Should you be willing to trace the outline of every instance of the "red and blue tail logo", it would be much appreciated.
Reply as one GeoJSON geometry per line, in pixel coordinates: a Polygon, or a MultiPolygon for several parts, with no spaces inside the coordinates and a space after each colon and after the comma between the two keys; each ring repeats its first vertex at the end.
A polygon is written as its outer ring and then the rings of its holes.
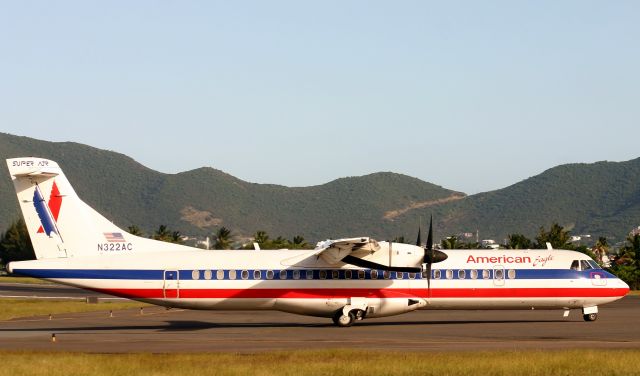
{"type": "Polygon", "coordinates": [[[62,201],[62,197],[54,180],[48,203],[46,203],[38,185],[35,188],[33,200],[34,206],[40,220],[41,226],[36,233],[45,233],[50,237],[52,232],[59,235],[56,224],[60,210],[62,201]]]}

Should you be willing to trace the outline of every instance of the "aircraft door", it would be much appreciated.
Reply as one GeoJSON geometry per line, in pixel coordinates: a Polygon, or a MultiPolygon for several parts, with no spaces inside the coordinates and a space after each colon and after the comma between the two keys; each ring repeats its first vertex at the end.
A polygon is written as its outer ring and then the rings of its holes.
{"type": "Polygon", "coordinates": [[[590,272],[590,278],[593,286],[606,286],[607,282],[606,276],[603,272],[593,271],[594,272],[590,272]]]}
{"type": "Polygon", "coordinates": [[[176,270],[164,270],[164,279],[163,292],[165,298],[179,298],[179,272],[176,270]]]}
{"type": "Polygon", "coordinates": [[[500,265],[496,265],[493,269],[493,282],[495,286],[504,286],[505,282],[505,271],[504,266],[500,265]]]}

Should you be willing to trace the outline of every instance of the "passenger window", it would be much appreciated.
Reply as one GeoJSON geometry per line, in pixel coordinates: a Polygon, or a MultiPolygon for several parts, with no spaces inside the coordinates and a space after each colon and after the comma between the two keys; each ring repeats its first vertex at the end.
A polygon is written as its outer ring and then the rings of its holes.
{"type": "Polygon", "coordinates": [[[204,273],[204,279],[209,280],[211,280],[213,275],[211,270],[205,270],[204,273]]]}
{"type": "Polygon", "coordinates": [[[300,271],[298,270],[294,270],[293,273],[293,279],[297,280],[300,279],[300,271]]]}
{"type": "Polygon", "coordinates": [[[458,273],[458,279],[465,279],[466,275],[466,274],[465,270],[459,270],[458,273]]]}
{"type": "Polygon", "coordinates": [[[345,270],[345,279],[351,279],[352,277],[352,271],[350,270],[345,270]]]}
{"type": "Polygon", "coordinates": [[[217,270],[216,273],[216,278],[219,280],[223,280],[224,278],[224,270],[217,270]]]}
{"type": "Polygon", "coordinates": [[[283,280],[287,279],[287,271],[285,270],[280,270],[279,277],[282,281],[283,280]]]}
{"type": "Polygon", "coordinates": [[[274,277],[274,271],[272,270],[267,270],[266,275],[267,279],[272,280],[274,277]]]}
{"type": "Polygon", "coordinates": [[[358,278],[361,279],[365,279],[365,271],[363,270],[358,270],[358,278]]]}
{"type": "Polygon", "coordinates": [[[514,269],[510,269],[509,271],[508,269],[508,274],[507,274],[509,279],[515,279],[516,277],[516,271],[514,269]]]}
{"type": "Polygon", "coordinates": [[[377,279],[378,277],[378,271],[376,270],[371,270],[370,275],[372,280],[373,279],[377,279]]]}
{"type": "Polygon", "coordinates": [[[436,279],[441,279],[441,270],[434,270],[433,273],[433,278],[436,279]]]}
{"type": "Polygon", "coordinates": [[[581,260],[580,262],[582,270],[587,270],[592,269],[591,265],[585,260],[581,260]]]}
{"type": "Polygon", "coordinates": [[[249,272],[246,270],[242,270],[241,274],[241,278],[244,280],[247,280],[249,276],[249,272]]]}
{"type": "Polygon", "coordinates": [[[260,280],[261,278],[261,271],[259,270],[255,270],[253,273],[253,279],[256,280],[260,280]]]}
{"type": "Polygon", "coordinates": [[[234,280],[236,279],[236,270],[229,270],[229,279],[234,280]]]}
{"type": "Polygon", "coordinates": [[[197,280],[201,277],[200,276],[199,270],[193,270],[192,273],[192,278],[193,280],[197,280]]]}
{"type": "Polygon", "coordinates": [[[482,273],[483,280],[484,279],[490,279],[491,275],[490,270],[486,269],[484,269],[482,273]]]}
{"type": "Polygon", "coordinates": [[[453,279],[453,271],[451,270],[446,270],[446,278],[449,279],[453,279]]]}
{"type": "Polygon", "coordinates": [[[309,279],[309,280],[314,278],[314,271],[312,270],[307,270],[306,273],[306,278],[309,279]]]}
{"type": "Polygon", "coordinates": [[[500,280],[504,279],[504,271],[501,269],[495,269],[494,272],[494,278],[498,280],[500,280]]]}
{"type": "Polygon", "coordinates": [[[399,279],[403,279],[404,277],[404,273],[402,272],[396,272],[396,278],[399,279]]]}
{"type": "Polygon", "coordinates": [[[579,260],[573,260],[572,264],[571,265],[570,269],[573,270],[579,271],[580,269],[580,264],[579,260]]]}
{"type": "Polygon", "coordinates": [[[472,270],[470,270],[470,275],[471,279],[477,279],[478,275],[478,271],[474,269],[472,270]]]}
{"type": "Polygon", "coordinates": [[[339,271],[337,270],[333,270],[332,273],[332,279],[339,279],[339,271]]]}
{"type": "Polygon", "coordinates": [[[326,279],[327,277],[327,271],[325,270],[320,270],[319,273],[319,278],[322,279],[326,279]]]}
{"type": "Polygon", "coordinates": [[[389,279],[390,277],[390,272],[386,270],[383,273],[384,280],[385,279],[389,279]]]}

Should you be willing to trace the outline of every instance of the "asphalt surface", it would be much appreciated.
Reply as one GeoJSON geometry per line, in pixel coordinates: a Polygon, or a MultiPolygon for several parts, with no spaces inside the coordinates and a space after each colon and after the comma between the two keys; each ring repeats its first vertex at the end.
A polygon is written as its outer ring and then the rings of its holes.
{"type": "MultiPolygon", "coordinates": [[[[414,351],[450,351],[467,350],[610,348],[640,349],[640,325],[635,324],[640,314],[640,296],[628,296],[617,302],[600,307],[599,319],[594,322],[584,322],[580,311],[574,310],[568,318],[563,318],[562,311],[434,311],[424,310],[387,318],[364,320],[349,328],[336,328],[329,319],[308,317],[269,311],[199,311],[169,310],[159,307],[146,307],[141,315],[139,309],[114,312],[114,316],[110,318],[108,309],[98,312],[58,315],[49,320],[48,316],[24,318],[0,322],[0,349],[23,350],[52,350],[111,353],[132,352],[193,352],[216,351],[251,352],[293,349],[347,348],[379,350],[414,351]],[[57,341],[50,341],[53,333],[57,341]]],[[[0,295],[5,295],[6,285],[0,285],[0,295]]],[[[36,286],[38,294],[42,294],[43,286],[36,286]]],[[[62,290],[68,296],[69,290],[62,290]]]]}
{"type": "Polygon", "coordinates": [[[120,298],[115,298],[109,295],[68,286],[53,284],[34,284],[12,283],[0,283],[0,298],[26,298],[30,299],[34,298],[51,299],[85,299],[88,297],[96,297],[102,299],[114,299],[123,300],[120,298]]]}

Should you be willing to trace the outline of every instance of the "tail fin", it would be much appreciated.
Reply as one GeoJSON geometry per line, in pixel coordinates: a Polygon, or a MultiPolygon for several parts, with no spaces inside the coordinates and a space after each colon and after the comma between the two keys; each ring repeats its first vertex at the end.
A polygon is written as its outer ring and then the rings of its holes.
{"type": "Polygon", "coordinates": [[[145,251],[158,251],[182,249],[190,249],[186,247],[139,237],[127,233],[102,216],[79,198],[57,163],[49,160],[29,157],[23,158],[8,159],[7,163],[16,191],[20,207],[25,220],[37,259],[95,255],[103,253],[127,253],[145,251]]]}

